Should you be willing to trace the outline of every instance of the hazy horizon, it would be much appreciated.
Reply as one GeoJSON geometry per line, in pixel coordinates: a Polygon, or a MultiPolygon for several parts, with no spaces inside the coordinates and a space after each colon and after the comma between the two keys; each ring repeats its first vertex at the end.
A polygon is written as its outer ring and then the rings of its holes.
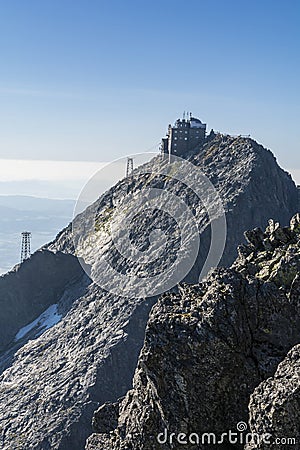
{"type": "MultiPolygon", "coordinates": [[[[108,162],[72,161],[63,161],[23,160],[0,160],[0,195],[12,196],[16,195],[21,196],[28,196],[48,199],[73,200],[77,199],[81,191],[90,178],[99,170],[105,166],[108,162]],[[26,173],[26,179],[24,179],[24,173],[26,173]]],[[[300,185],[300,170],[287,168],[280,166],[286,171],[290,173],[296,185],[300,185]]],[[[125,165],[124,167],[124,176],[125,174],[125,165]]]]}
{"type": "Polygon", "coordinates": [[[288,170],[300,170],[300,130],[298,124],[300,97],[299,23],[300,3],[293,0],[287,6],[278,0],[255,1],[241,4],[239,0],[213,0],[209,2],[190,0],[184,9],[181,2],[167,0],[142,3],[135,0],[107,2],[91,1],[87,3],[54,0],[40,5],[34,0],[22,3],[6,2],[0,5],[0,44],[3,63],[0,76],[0,159],[23,160],[38,160],[102,162],[156,148],[166,132],[168,124],[172,123],[186,111],[190,111],[207,124],[208,132],[211,128],[225,133],[248,135],[272,150],[281,166],[288,170]]]}

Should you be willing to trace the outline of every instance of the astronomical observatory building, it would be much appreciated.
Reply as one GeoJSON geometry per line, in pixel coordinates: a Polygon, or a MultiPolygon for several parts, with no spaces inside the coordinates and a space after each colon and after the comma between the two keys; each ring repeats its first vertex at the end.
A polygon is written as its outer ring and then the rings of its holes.
{"type": "Polygon", "coordinates": [[[175,155],[183,158],[189,151],[197,149],[197,147],[202,145],[205,140],[206,134],[206,124],[203,124],[198,118],[192,117],[191,112],[188,117],[181,119],[177,119],[173,127],[170,123],[169,125],[167,135],[162,139],[161,148],[162,154],[169,155],[175,155]]]}

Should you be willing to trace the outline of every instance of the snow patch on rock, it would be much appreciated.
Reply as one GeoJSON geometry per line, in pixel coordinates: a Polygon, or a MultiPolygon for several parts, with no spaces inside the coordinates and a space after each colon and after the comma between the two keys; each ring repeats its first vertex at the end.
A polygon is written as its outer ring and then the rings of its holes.
{"type": "Polygon", "coordinates": [[[15,342],[21,339],[31,331],[36,328],[36,332],[35,337],[37,337],[45,331],[53,326],[59,322],[62,316],[58,312],[58,305],[54,304],[48,308],[36,319],[24,327],[19,330],[15,337],[15,342]]]}

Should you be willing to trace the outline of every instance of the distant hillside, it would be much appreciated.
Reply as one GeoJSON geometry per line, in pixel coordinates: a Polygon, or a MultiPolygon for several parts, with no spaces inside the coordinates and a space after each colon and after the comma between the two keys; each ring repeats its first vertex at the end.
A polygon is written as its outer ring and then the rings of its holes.
{"type": "Polygon", "coordinates": [[[66,199],[65,200],[59,199],[52,199],[21,195],[0,195],[0,206],[2,206],[24,211],[36,211],[40,212],[42,211],[60,213],[62,214],[69,210],[67,209],[73,210],[74,206],[74,200],[66,199]]]}

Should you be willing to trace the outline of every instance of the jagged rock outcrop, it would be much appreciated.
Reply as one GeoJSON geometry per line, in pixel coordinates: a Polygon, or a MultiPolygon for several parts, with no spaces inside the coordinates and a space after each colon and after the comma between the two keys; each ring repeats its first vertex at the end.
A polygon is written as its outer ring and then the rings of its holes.
{"type": "MultiPolygon", "coordinates": [[[[145,328],[150,310],[157,298],[127,298],[107,293],[85,275],[81,280],[76,280],[70,287],[67,283],[54,302],[61,303],[64,313],[59,323],[38,337],[30,336],[31,340],[16,353],[13,343],[6,351],[10,354],[1,355],[5,360],[3,367],[7,367],[0,379],[1,449],[36,449],[83,450],[86,438],[92,433],[91,423],[94,410],[107,401],[115,401],[130,389],[139,353],[143,344],[145,328]]],[[[228,237],[222,264],[231,264],[236,254],[236,245],[243,241],[243,230],[258,226],[265,226],[269,218],[273,217],[285,225],[297,209],[297,189],[290,176],[279,167],[272,153],[250,139],[218,135],[209,139],[197,154],[190,153],[189,159],[209,177],[219,193],[223,202],[228,226],[228,237]]],[[[40,251],[40,258],[49,251],[53,257],[62,253],[67,256],[80,254],[93,273],[98,271],[95,262],[96,256],[103,255],[122,273],[127,271],[126,263],[115,250],[107,229],[113,210],[124,201],[128,193],[129,179],[123,179],[103,195],[79,217],[78,222],[84,231],[87,223],[96,217],[95,228],[75,250],[71,225],[61,232],[53,242],[40,251]]],[[[196,283],[210,243],[210,228],[205,210],[201,202],[186,186],[172,177],[172,170],[180,170],[179,166],[171,167],[167,177],[154,177],[150,174],[135,174],[130,187],[131,193],[137,196],[144,186],[168,190],[187,202],[201,230],[201,246],[198,259],[186,278],[187,282],[196,283]]],[[[160,257],[160,269],[157,263],[149,266],[149,271],[162,270],[174,261],[180,240],[174,222],[158,211],[149,216],[143,217],[132,225],[132,236],[140,250],[146,249],[149,244],[148,234],[156,228],[165,230],[170,241],[160,257]]],[[[32,290],[37,291],[42,283],[45,309],[50,302],[47,292],[52,289],[51,276],[36,277],[36,268],[33,257],[26,263],[30,282],[30,292],[23,298],[17,296],[9,300],[3,278],[0,278],[1,301],[4,309],[9,301],[14,302],[14,310],[6,318],[8,328],[14,327],[10,334],[1,336],[9,346],[16,327],[13,323],[16,312],[24,304],[30,304],[32,290]]],[[[243,363],[247,364],[248,370],[257,375],[257,383],[261,380],[259,372],[273,373],[267,364],[257,369],[255,359],[268,350],[258,346],[256,356],[236,356],[237,369],[243,363]]],[[[240,273],[240,284],[232,282],[233,297],[242,288],[244,281],[240,273]]],[[[279,361],[286,350],[282,349],[274,359],[270,356],[270,368],[279,361]]],[[[11,283],[18,285],[19,275],[24,264],[11,276],[11,283]]],[[[42,310],[38,308],[27,316],[28,323],[38,317],[42,310]]],[[[150,169],[166,163],[157,158],[147,165],[150,169]]],[[[246,403],[246,393],[241,389],[241,399],[246,403]]],[[[235,342],[237,332],[233,329],[231,339],[235,342]]],[[[224,284],[230,283],[224,271],[224,284]]],[[[139,267],[129,268],[139,273],[139,267]]],[[[255,285],[250,293],[255,297],[255,285]]],[[[293,342],[293,335],[286,338],[293,342]]],[[[25,323],[21,322],[17,325],[23,327],[25,323]]],[[[221,347],[228,344],[220,342],[221,347]]]]}
{"type": "MultiPolygon", "coordinates": [[[[215,269],[202,284],[193,286],[185,285],[180,287],[179,292],[162,296],[152,310],[147,327],[145,341],[134,377],[134,387],[119,404],[118,426],[114,428],[115,420],[105,425],[106,433],[94,434],[88,441],[86,450],[147,450],[180,449],[181,445],[176,438],[182,433],[187,437],[196,432],[201,442],[195,446],[195,436],[185,449],[212,449],[217,448],[201,438],[204,433],[214,433],[218,439],[229,430],[235,430],[240,421],[248,422],[248,405],[250,396],[256,386],[262,381],[273,375],[278,365],[294,345],[300,342],[300,307],[299,284],[300,262],[300,214],[292,219],[289,227],[281,227],[271,219],[265,232],[258,228],[246,233],[249,243],[239,248],[239,256],[230,269],[215,269]]],[[[278,433],[299,431],[299,398],[298,352],[294,350],[280,366],[274,378],[265,382],[257,388],[250,403],[251,421],[254,430],[278,433]],[[277,406],[272,404],[273,398],[277,399],[277,406]],[[266,401],[270,408],[265,412],[266,401]],[[270,421],[275,429],[270,431],[270,421]]],[[[224,439],[224,443],[217,446],[224,449],[243,448],[242,444],[232,444],[224,439]]]]}
{"type": "Polygon", "coordinates": [[[93,428],[99,433],[105,433],[109,432],[112,428],[110,427],[116,428],[118,424],[119,409],[119,405],[120,399],[118,402],[112,403],[107,402],[103,405],[95,412],[93,420],[93,428]]]}
{"type": "MultiPolygon", "coordinates": [[[[255,443],[247,447],[247,449],[260,449],[264,450],[273,449],[279,450],[286,449],[294,449],[299,448],[300,442],[300,345],[297,345],[290,351],[285,359],[279,366],[273,378],[270,378],[260,384],[255,390],[251,397],[249,406],[250,416],[250,426],[251,432],[260,436],[269,435],[270,446],[263,442],[255,443]]],[[[298,299],[300,296],[299,289],[298,291],[298,299]]],[[[298,281],[298,289],[300,286],[298,281]]]]}

